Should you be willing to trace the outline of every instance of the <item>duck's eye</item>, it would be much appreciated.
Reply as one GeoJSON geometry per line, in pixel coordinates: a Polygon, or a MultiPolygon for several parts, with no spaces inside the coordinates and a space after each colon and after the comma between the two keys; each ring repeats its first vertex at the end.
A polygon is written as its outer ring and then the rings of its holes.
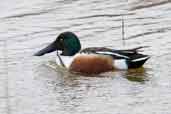
{"type": "Polygon", "coordinates": [[[63,38],[61,38],[60,40],[61,44],[63,42],[63,38]]]}

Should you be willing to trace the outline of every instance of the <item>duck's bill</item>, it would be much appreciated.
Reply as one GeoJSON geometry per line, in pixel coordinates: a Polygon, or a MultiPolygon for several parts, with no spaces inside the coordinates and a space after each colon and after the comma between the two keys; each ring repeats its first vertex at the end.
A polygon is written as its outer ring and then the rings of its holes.
{"type": "Polygon", "coordinates": [[[59,45],[55,42],[52,43],[48,45],[48,46],[34,54],[34,56],[42,56],[48,53],[54,52],[55,51],[60,50],[60,45],[59,45]]]}

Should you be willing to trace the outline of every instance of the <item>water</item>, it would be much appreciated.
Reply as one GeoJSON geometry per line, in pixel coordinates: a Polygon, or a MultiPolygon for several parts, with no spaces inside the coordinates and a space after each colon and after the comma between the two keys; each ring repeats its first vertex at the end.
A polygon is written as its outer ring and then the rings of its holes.
{"type": "Polygon", "coordinates": [[[90,0],[88,1],[82,0],[17,0],[2,0],[0,6],[0,56],[0,114],[87,114],[145,114],[171,114],[171,69],[171,51],[170,53],[171,45],[171,16],[171,7],[170,0],[134,0],[130,1],[124,0],[90,0]],[[105,46],[115,48],[124,48],[121,33],[121,23],[122,15],[125,21],[125,25],[126,47],[133,47],[145,45],[150,47],[144,50],[144,53],[151,55],[151,59],[144,65],[144,69],[107,73],[102,77],[97,76],[93,77],[77,76],[70,74],[64,70],[55,70],[45,65],[48,61],[53,61],[55,57],[55,53],[47,55],[43,57],[33,57],[32,55],[38,50],[45,46],[56,38],[58,34],[64,31],[73,31],[78,35],[84,47],[91,46],[105,46]]]}

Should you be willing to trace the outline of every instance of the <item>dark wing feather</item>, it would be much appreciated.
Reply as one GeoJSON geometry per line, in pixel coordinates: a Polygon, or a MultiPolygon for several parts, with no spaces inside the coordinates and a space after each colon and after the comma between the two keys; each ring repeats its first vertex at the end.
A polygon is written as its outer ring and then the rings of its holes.
{"type": "Polygon", "coordinates": [[[88,54],[92,53],[96,54],[107,55],[111,56],[115,59],[125,59],[127,63],[129,69],[130,68],[137,68],[142,66],[150,57],[147,55],[146,55],[139,53],[139,50],[145,47],[139,47],[131,49],[123,50],[116,50],[108,48],[102,47],[101,48],[97,47],[92,47],[94,48],[86,48],[80,51],[82,52],[79,53],[90,53],[88,54]]]}
{"type": "Polygon", "coordinates": [[[116,59],[120,59],[124,58],[118,55],[118,50],[113,50],[109,48],[103,47],[89,47],[91,48],[86,48],[80,51],[80,53],[94,54],[108,55],[109,55],[116,59]]]}
{"type": "Polygon", "coordinates": [[[141,54],[139,52],[140,49],[145,48],[141,46],[142,47],[131,48],[133,49],[121,50],[117,50],[104,47],[94,47],[86,48],[80,51],[80,53],[85,53],[92,54],[90,53],[98,54],[109,55],[113,57],[115,59],[123,59],[132,60],[144,57],[147,57],[147,55],[141,54]]]}

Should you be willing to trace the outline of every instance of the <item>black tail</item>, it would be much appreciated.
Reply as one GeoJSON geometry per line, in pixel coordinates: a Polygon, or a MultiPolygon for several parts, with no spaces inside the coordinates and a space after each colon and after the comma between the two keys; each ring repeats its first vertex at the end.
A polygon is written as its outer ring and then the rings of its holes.
{"type": "Polygon", "coordinates": [[[135,59],[135,58],[131,60],[127,60],[128,69],[129,68],[137,68],[142,67],[145,62],[150,58],[148,55],[145,55],[141,57],[135,59]]]}

